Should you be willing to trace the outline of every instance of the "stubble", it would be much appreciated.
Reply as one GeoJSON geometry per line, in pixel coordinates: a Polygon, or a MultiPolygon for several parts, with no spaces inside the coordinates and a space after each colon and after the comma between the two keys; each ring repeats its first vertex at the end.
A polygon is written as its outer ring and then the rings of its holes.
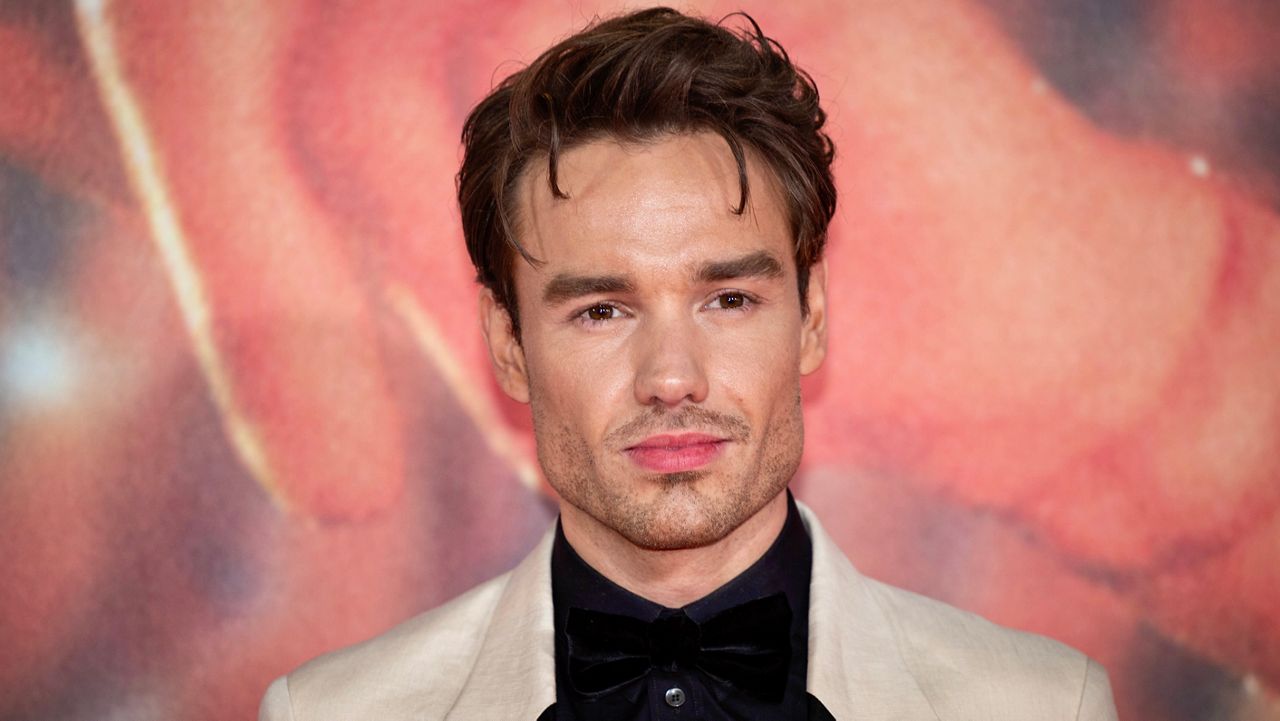
{"type": "Polygon", "coordinates": [[[533,418],[539,460],[549,483],[564,500],[638,547],[647,550],[675,550],[705,547],[721,540],[752,517],[787,486],[799,466],[803,445],[803,423],[798,388],[793,403],[756,434],[744,418],[691,405],[672,412],[660,407],[651,408],[606,435],[600,456],[580,434],[549,416],[538,402],[533,403],[533,418]],[[721,434],[737,446],[731,467],[663,474],[637,473],[621,451],[649,435],[691,428],[721,434]],[[639,489],[645,487],[647,498],[639,498],[639,489]]]}

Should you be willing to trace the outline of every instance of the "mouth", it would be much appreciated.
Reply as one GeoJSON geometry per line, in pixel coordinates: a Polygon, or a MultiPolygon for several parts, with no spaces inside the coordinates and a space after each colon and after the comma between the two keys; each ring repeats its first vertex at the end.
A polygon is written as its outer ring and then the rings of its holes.
{"type": "Polygon", "coordinates": [[[728,442],[726,438],[700,433],[686,433],[682,434],[662,434],[651,436],[623,450],[635,464],[647,470],[659,473],[675,473],[696,470],[709,464],[719,456],[728,442]]]}

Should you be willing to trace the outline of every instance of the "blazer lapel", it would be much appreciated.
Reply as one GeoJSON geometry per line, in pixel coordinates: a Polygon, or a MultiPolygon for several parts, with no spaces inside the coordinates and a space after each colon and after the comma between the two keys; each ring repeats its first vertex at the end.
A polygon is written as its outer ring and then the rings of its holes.
{"type": "Polygon", "coordinates": [[[822,528],[815,515],[803,503],[798,505],[813,543],[813,569],[811,582],[808,691],[820,701],[838,721],[873,719],[880,721],[937,721],[937,716],[907,667],[894,637],[891,622],[872,594],[865,578],[861,576],[822,528]]]}
{"type": "Polygon", "coordinates": [[[476,661],[453,707],[444,717],[450,721],[491,721],[495,719],[537,719],[555,700],[554,631],[550,569],[550,559],[554,533],[549,531],[531,553],[512,571],[507,584],[493,609],[476,661]]]}

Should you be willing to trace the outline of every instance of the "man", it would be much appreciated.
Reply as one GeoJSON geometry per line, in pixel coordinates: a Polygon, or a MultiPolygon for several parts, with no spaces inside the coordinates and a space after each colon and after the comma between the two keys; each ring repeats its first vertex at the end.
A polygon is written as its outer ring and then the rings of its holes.
{"type": "Polygon", "coordinates": [[[1105,673],[1085,656],[1054,642],[1012,630],[860,576],[786,487],[800,463],[803,441],[799,380],[819,367],[825,355],[826,273],[821,254],[836,198],[816,87],[754,23],[743,34],[658,8],[602,22],[552,48],[481,101],[466,123],[459,194],[467,245],[482,284],[481,320],[499,383],[511,398],[531,404],[540,465],[560,499],[560,523],[517,569],[372,641],[316,660],[271,685],[262,706],[262,719],[1010,719],[1113,719],[1115,714],[1105,673]]]}

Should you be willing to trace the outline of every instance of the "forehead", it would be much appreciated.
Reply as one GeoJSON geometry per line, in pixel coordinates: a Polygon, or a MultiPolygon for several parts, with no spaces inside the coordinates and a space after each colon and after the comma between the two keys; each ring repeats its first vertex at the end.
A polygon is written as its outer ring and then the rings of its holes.
{"type": "Polygon", "coordinates": [[[609,138],[584,143],[562,153],[558,160],[557,183],[568,199],[554,197],[549,186],[546,162],[533,162],[516,188],[517,231],[522,244],[545,264],[536,269],[518,262],[517,281],[522,274],[538,275],[565,269],[596,271],[605,265],[613,270],[667,269],[730,255],[766,250],[785,260],[792,257],[790,231],[776,182],[766,167],[749,154],[746,166],[751,199],[743,213],[734,213],[742,197],[738,167],[726,141],[714,133],[668,134],[646,142],[625,142],[609,138]]]}

